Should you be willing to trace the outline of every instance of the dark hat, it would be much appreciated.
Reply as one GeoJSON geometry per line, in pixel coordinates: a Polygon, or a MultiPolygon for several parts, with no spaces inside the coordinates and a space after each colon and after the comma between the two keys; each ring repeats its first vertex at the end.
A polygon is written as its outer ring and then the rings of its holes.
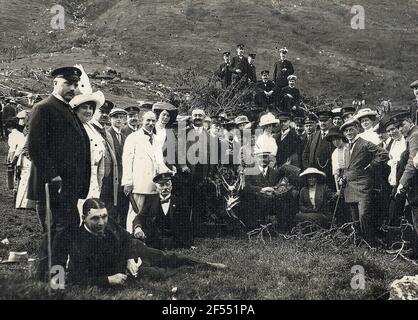
{"type": "Polygon", "coordinates": [[[80,75],[81,77],[82,72],[79,68],[73,67],[63,67],[55,69],[51,72],[51,76],[54,78],[63,78],[69,81],[71,81],[75,82],[80,80],[80,75]]]}
{"type": "Polygon", "coordinates": [[[278,113],[277,117],[280,121],[284,121],[289,120],[293,117],[292,116],[290,113],[286,112],[282,112],[278,113]]]}
{"type": "Polygon", "coordinates": [[[375,132],[379,134],[387,132],[386,131],[386,129],[389,124],[392,123],[391,116],[392,118],[393,113],[385,113],[378,123],[378,124],[374,130],[375,132]]]}
{"type": "Polygon", "coordinates": [[[255,53],[251,53],[250,55],[249,53],[249,57],[252,57],[250,58],[254,59],[256,58],[256,54],[255,53]]]}
{"type": "Polygon", "coordinates": [[[418,80],[416,80],[410,84],[410,88],[417,88],[418,86],[418,80]]]}
{"type": "Polygon", "coordinates": [[[327,137],[326,135],[326,140],[330,142],[335,138],[341,138],[344,142],[348,142],[347,138],[343,135],[342,131],[335,127],[331,127],[328,132],[327,137]]]}
{"type": "Polygon", "coordinates": [[[223,56],[229,56],[232,54],[228,51],[224,51],[226,52],[223,52],[223,56]]]}
{"type": "Polygon", "coordinates": [[[325,110],[321,110],[316,113],[319,119],[319,120],[323,120],[325,121],[333,117],[333,113],[330,111],[325,110]]]}
{"type": "Polygon", "coordinates": [[[266,74],[269,75],[269,70],[263,70],[260,72],[261,74],[262,75],[266,74]]]}
{"type": "Polygon", "coordinates": [[[301,117],[295,117],[293,121],[295,122],[293,123],[300,125],[304,125],[305,123],[305,118],[301,117]]]}
{"type": "Polygon", "coordinates": [[[110,100],[105,100],[105,102],[99,109],[104,113],[109,114],[111,110],[112,110],[114,106],[113,102],[109,101],[110,100]]]}
{"type": "Polygon", "coordinates": [[[245,45],[244,47],[244,44],[239,44],[238,43],[237,48],[242,49],[244,49],[245,45]]]}
{"type": "Polygon", "coordinates": [[[173,173],[171,172],[166,172],[158,174],[153,178],[153,182],[155,183],[159,183],[171,180],[173,176],[173,173]]]}
{"type": "Polygon", "coordinates": [[[140,108],[137,106],[130,106],[126,108],[125,107],[125,111],[129,114],[127,115],[131,114],[135,114],[140,112],[140,108]]]}
{"type": "Polygon", "coordinates": [[[391,121],[394,123],[398,123],[406,119],[410,119],[411,117],[409,111],[404,111],[395,114],[391,117],[391,121]]]}
{"type": "Polygon", "coordinates": [[[315,125],[318,121],[318,117],[313,113],[308,114],[305,118],[304,123],[306,124],[311,123],[315,123],[315,125]]]}
{"type": "Polygon", "coordinates": [[[357,119],[353,118],[345,122],[341,125],[340,130],[343,132],[346,128],[356,126],[360,126],[360,122],[357,119]]]}
{"type": "Polygon", "coordinates": [[[356,108],[351,106],[346,106],[348,107],[342,107],[341,110],[342,115],[345,116],[347,114],[354,114],[356,110],[356,108]]]}

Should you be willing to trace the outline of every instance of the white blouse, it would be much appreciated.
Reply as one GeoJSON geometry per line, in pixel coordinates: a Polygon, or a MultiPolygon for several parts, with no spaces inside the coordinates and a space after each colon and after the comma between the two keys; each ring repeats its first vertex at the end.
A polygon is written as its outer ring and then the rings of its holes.
{"type": "Polygon", "coordinates": [[[256,141],[255,148],[256,151],[270,152],[273,156],[276,156],[278,149],[278,147],[275,139],[272,135],[265,132],[262,133],[257,139],[256,141]]]}

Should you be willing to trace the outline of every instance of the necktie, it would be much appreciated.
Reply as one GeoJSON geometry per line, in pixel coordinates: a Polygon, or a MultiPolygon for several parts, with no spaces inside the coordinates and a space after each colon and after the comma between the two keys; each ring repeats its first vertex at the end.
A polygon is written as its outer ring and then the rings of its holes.
{"type": "Polygon", "coordinates": [[[147,132],[147,131],[144,130],[144,134],[148,136],[149,138],[150,144],[153,144],[153,139],[152,134],[147,132]]]}
{"type": "Polygon", "coordinates": [[[169,202],[171,198],[170,196],[164,199],[160,198],[161,205],[162,204],[169,203],[169,202]]]}

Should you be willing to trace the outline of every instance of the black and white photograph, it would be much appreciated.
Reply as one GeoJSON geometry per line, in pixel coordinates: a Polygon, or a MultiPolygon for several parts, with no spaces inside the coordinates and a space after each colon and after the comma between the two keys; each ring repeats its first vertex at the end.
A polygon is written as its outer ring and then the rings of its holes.
{"type": "Polygon", "coordinates": [[[150,316],[172,319],[235,317],[258,319],[265,310],[259,303],[281,300],[418,300],[418,0],[0,0],[0,300],[132,300],[153,306],[150,316]]]}

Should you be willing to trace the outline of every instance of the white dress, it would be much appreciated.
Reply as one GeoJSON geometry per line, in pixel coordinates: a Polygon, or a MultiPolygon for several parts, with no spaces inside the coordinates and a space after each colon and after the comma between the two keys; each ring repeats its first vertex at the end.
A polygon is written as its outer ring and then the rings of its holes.
{"type": "Polygon", "coordinates": [[[97,130],[89,123],[83,124],[88,136],[90,141],[91,163],[91,174],[89,190],[87,197],[78,201],[78,208],[81,215],[83,205],[86,199],[91,198],[99,198],[100,196],[101,189],[104,172],[104,164],[103,160],[106,150],[105,146],[105,142],[103,138],[97,130]]]}
{"type": "Polygon", "coordinates": [[[17,166],[21,168],[20,178],[17,189],[16,199],[15,206],[18,209],[35,209],[35,201],[27,199],[28,187],[28,183],[30,174],[31,166],[31,161],[25,156],[24,152],[24,144],[25,146],[27,135],[17,146],[15,153],[16,155],[19,154],[19,157],[17,162],[17,166]]]}
{"type": "Polygon", "coordinates": [[[396,186],[396,173],[397,175],[396,168],[399,161],[400,161],[401,155],[406,149],[406,142],[404,138],[402,136],[400,140],[394,140],[391,146],[389,153],[389,159],[388,164],[391,170],[388,179],[389,184],[392,186],[396,186]]]}
{"type": "Polygon", "coordinates": [[[265,152],[269,152],[275,157],[277,153],[278,149],[278,147],[275,139],[272,135],[265,132],[262,133],[264,134],[262,134],[257,138],[255,146],[255,152],[260,151],[265,152]]]}
{"type": "Polygon", "coordinates": [[[363,139],[371,142],[376,145],[377,145],[381,142],[380,141],[378,134],[374,131],[373,127],[370,129],[366,130],[363,132],[359,134],[359,137],[363,138],[363,139]]]}

